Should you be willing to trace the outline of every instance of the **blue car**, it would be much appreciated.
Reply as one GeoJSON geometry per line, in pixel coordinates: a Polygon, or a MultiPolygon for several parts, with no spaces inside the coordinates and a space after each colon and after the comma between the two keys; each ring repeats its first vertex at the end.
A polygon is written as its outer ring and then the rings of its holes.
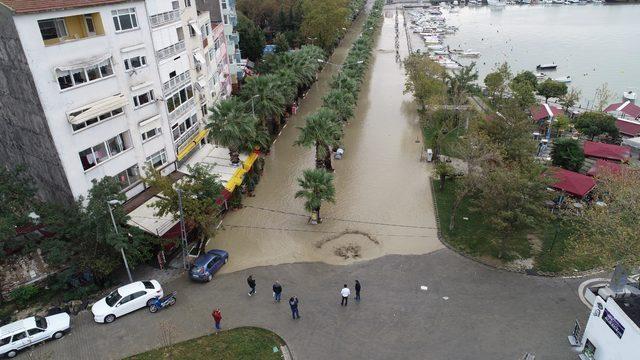
{"type": "Polygon", "coordinates": [[[223,250],[213,249],[201,255],[195,260],[194,264],[190,270],[189,275],[192,280],[208,282],[212,280],[213,276],[228,260],[228,253],[223,250]]]}

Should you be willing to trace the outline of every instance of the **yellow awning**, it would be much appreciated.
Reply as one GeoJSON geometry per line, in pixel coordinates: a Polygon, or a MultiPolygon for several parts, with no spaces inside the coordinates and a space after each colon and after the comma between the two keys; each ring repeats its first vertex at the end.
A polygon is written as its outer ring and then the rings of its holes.
{"type": "Polygon", "coordinates": [[[209,131],[209,129],[204,129],[206,130],[201,130],[177,155],[177,160],[181,160],[192,151],[196,148],[197,144],[208,135],[209,131]]]}

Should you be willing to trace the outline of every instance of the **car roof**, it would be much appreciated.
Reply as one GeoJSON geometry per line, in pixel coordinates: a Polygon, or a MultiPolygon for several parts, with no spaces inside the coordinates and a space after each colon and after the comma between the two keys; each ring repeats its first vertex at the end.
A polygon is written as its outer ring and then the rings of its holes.
{"type": "Polygon", "coordinates": [[[27,330],[25,329],[30,329],[36,326],[35,321],[35,317],[32,317],[20,320],[19,320],[9,324],[0,327],[0,338],[2,338],[27,330]]]}
{"type": "Polygon", "coordinates": [[[202,266],[208,263],[215,255],[215,254],[206,253],[199,256],[198,257],[195,261],[194,264],[196,266],[202,266]]]}
{"type": "MultiPolygon", "coordinates": [[[[118,292],[123,296],[128,295],[135,292],[149,290],[145,288],[145,286],[142,281],[138,281],[131,283],[118,288],[118,292]]],[[[154,286],[155,287],[158,283],[154,280],[149,280],[154,286]]]]}

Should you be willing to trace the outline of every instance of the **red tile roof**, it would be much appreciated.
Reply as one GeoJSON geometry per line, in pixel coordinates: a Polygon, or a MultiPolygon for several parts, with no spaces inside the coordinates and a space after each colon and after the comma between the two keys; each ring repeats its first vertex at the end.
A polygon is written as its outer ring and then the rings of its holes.
{"type": "Polygon", "coordinates": [[[619,163],[605,160],[599,158],[596,163],[587,171],[587,175],[592,177],[596,177],[599,171],[604,170],[617,174],[621,173],[623,167],[619,163]]]}
{"type": "Polygon", "coordinates": [[[75,8],[79,8],[117,3],[126,2],[131,2],[134,0],[0,0],[0,4],[2,4],[16,13],[32,13],[75,8]]]}
{"type": "Polygon", "coordinates": [[[629,101],[624,102],[611,104],[603,112],[615,112],[619,111],[626,115],[627,115],[635,119],[636,118],[640,117],[640,107],[634,104],[629,101]]]}
{"type": "Polygon", "coordinates": [[[538,121],[545,119],[552,116],[555,117],[565,113],[562,109],[546,104],[541,104],[536,106],[531,107],[530,110],[533,120],[538,121]]]}
{"type": "Polygon", "coordinates": [[[633,137],[640,136],[640,123],[638,123],[622,120],[616,120],[616,126],[623,135],[625,135],[633,137]]]}
{"type": "Polygon", "coordinates": [[[631,155],[631,149],[628,147],[589,141],[585,141],[583,148],[585,156],[618,161],[625,162],[630,159],[631,155]]]}
{"type": "Polygon", "coordinates": [[[550,168],[545,175],[551,177],[558,181],[550,185],[553,187],[578,197],[583,197],[591,191],[595,187],[596,183],[594,179],[585,175],[560,168],[550,168]]]}

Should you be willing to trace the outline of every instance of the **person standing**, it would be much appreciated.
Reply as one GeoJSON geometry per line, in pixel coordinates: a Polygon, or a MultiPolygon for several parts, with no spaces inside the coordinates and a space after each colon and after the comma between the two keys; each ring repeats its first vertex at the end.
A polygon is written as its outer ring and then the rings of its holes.
{"type": "Polygon", "coordinates": [[[280,302],[281,298],[282,288],[281,284],[277,281],[273,284],[272,290],[273,289],[274,302],[280,302]]]}
{"type": "Polygon", "coordinates": [[[220,324],[222,319],[221,312],[219,308],[217,308],[212,312],[212,316],[214,319],[216,332],[221,330],[221,326],[220,324]]]}
{"type": "Polygon", "coordinates": [[[251,296],[256,293],[256,282],[252,275],[251,275],[247,278],[247,282],[251,290],[250,291],[247,295],[251,296]]]}
{"type": "Polygon", "coordinates": [[[356,301],[360,301],[361,284],[360,283],[358,280],[355,280],[355,290],[356,294],[355,299],[356,301]]]}
{"type": "Polygon", "coordinates": [[[350,294],[350,290],[347,286],[347,284],[344,284],[344,286],[341,291],[342,300],[341,301],[341,306],[347,306],[348,302],[348,298],[350,294]]]}
{"type": "Polygon", "coordinates": [[[298,319],[300,318],[298,308],[299,301],[297,297],[295,296],[294,296],[290,298],[289,303],[291,310],[292,314],[292,318],[295,320],[297,317],[298,319]]]}

